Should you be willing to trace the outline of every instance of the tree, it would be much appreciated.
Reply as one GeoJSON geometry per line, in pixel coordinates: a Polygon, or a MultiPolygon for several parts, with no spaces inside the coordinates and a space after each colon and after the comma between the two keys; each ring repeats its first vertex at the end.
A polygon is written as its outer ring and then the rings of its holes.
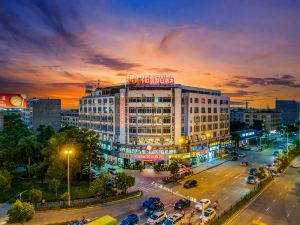
{"type": "Polygon", "coordinates": [[[115,183],[116,187],[117,188],[121,190],[126,193],[127,193],[128,188],[132,187],[133,185],[134,187],[135,181],[135,177],[125,174],[127,173],[122,172],[117,174],[115,183]]]}
{"type": "Polygon", "coordinates": [[[238,132],[235,132],[231,134],[231,139],[234,143],[234,147],[237,148],[239,147],[240,136],[238,132]]]}
{"type": "Polygon", "coordinates": [[[61,200],[66,201],[68,200],[69,196],[68,192],[64,192],[66,193],[63,193],[60,197],[61,200]]]}
{"type": "Polygon", "coordinates": [[[36,138],[36,136],[32,135],[21,139],[18,144],[17,148],[19,149],[20,153],[20,154],[24,159],[24,163],[28,162],[27,163],[27,168],[28,176],[30,179],[31,175],[30,170],[31,164],[35,159],[39,157],[40,153],[38,149],[38,144],[36,138]]]}
{"type": "Polygon", "coordinates": [[[11,186],[11,181],[12,179],[10,173],[6,170],[0,170],[0,190],[3,192],[5,192],[9,190],[11,186]]]}
{"type": "Polygon", "coordinates": [[[42,201],[42,191],[41,191],[37,189],[32,189],[29,194],[29,198],[31,202],[35,204],[42,201]]]}
{"type": "Polygon", "coordinates": [[[175,178],[177,173],[179,172],[180,168],[177,162],[176,161],[172,161],[170,165],[169,166],[170,173],[172,174],[173,178],[175,178]]]}
{"type": "Polygon", "coordinates": [[[91,182],[89,189],[89,192],[95,195],[96,197],[100,197],[104,195],[105,191],[106,184],[106,180],[103,175],[99,175],[101,176],[98,176],[95,180],[91,182]]]}
{"type": "Polygon", "coordinates": [[[37,137],[37,141],[42,145],[40,146],[45,147],[52,136],[53,137],[55,135],[55,131],[52,126],[48,125],[42,125],[40,126],[39,126],[37,130],[38,132],[37,137]]]}
{"type": "Polygon", "coordinates": [[[55,191],[57,197],[57,192],[59,187],[61,183],[60,180],[54,178],[54,179],[51,180],[49,184],[49,187],[50,189],[55,191]]]}
{"type": "Polygon", "coordinates": [[[9,219],[8,223],[17,223],[24,224],[24,222],[29,220],[33,217],[35,212],[32,204],[26,202],[22,202],[18,200],[12,205],[12,206],[10,210],[8,211],[9,219]]]}

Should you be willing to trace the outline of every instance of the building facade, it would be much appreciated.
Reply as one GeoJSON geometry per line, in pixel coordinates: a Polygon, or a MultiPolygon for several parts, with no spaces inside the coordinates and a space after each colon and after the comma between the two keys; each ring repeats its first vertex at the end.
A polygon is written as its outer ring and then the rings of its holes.
{"type": "Polygon", "coordinates": [[[124,165],[138,161],[145,163],[162,162],[168,162],[173,158],[192,159],[195,161],[214,157],[218,149],[229,143],[229,98],[221,95],[220,91],[191,87],[175,84],[173,77],[159,76],[136,76],[127,78],[126,85],[117,86],[115,87],[97,88],[92,92],[80,99],[79,123],[79,127],[84,128],[88,128],[96,130],[100,135],[101,148],[105,153],[108,160],[124,165]]]}
{"type": "Polygon", "coordinates": [[[231,108],[230,111],[230,121],[233,122],[237,122],[244,123],[245,115],[245,113],[246,109],[244,108],[231,108]]]}
{"type": "Polygon", "coordinates": [[[22,119],[25,124],[31,129],[35,131],[41,125],[51,125],[57,132],[61,127],[61,100],[59,99],[41,99],[33,98],[35,99],[31,99],[27,100],[27,108],[23,110],[22,115],[22,119]]]}
{"type": "Polygon", "coordinates": [[[285,124],[293,123],[299,121],[300,121],[300,113],[299,102],[292,100],[276,100],[275,104],[277,113],[278,112],[281,113],[282,119],[282,123],[285,124]]]}
{"type": "Polygon", "coordinates": [[[79,125],[79,110],[77,109],[71,109],[67,110],[62,110],[61,113],[61,127],[78,127],[79,125]]]}
{"type": "Polygon", "coordinates": [[[245,112],[245,119],[244,121],[247,127],[250,128],[255,128],[257,122],[261,123],[262,127],[262,130],[267,131],[272,131],[277,130],[280,128],[281,124],[281,114],[277,112],[274,110],[264,110],[254,109],[250,109],[245,112]]]}

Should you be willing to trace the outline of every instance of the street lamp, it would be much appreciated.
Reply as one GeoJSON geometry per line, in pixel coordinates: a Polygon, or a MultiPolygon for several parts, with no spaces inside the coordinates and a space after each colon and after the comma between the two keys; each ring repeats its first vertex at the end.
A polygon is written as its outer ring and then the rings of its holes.
{"type": "Polygon", "coordinates": [[[287,159],[289,155],[288,141],[288,132],[286,133],[287,135],[287,140],[286,145],[287,155],[287,159]]]}
{"type": "Polygon", "coordinates": [[[181,152],[182,144],[184,141],[184,140],[181,136],[178,140],[180,150],[181,152]]]}
{"type": "Polygon", "coordinates": [[[69,166],[70,162],[70,158],[69,160],[71,154],[73,153],[72,150],[66,150],[63,152],[67,155],[68,159],[68,205],[70,208],[70,202],[71,204],[70,199],[70,170],[69,166]]]}
{"type": "Polygon", "coordinates": [[[209,142],[208,142],[211,135],[209,134],[211,133],[206,133],[207,147],[207,161],[209,157],[209,142]]]}

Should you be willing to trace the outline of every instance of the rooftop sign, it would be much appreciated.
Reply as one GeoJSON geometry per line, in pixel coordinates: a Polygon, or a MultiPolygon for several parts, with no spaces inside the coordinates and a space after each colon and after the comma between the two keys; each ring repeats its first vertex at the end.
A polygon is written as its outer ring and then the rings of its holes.
{"type": "Polygon", "coordinates": [[[133,76],[128,76],[126,83],[127,85],[146,86],[172,86],[175,84],[174,79],[174,77],[165,75],[131,75],[133,76]]]}
{"type": "Polygon", "coordinates": [[[10,109],[17,108],[26,108],[26,100],[27,98],[25,94],[6,94],[0,93],[0,108],[10,109]]]}

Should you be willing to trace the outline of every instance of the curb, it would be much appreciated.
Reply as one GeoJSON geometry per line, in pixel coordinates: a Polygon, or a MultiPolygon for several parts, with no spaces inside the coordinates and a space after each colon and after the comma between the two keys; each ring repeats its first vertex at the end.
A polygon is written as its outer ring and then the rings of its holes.
{"type": "Polygon", "coordinates": [[[194,175],[196,175],[211,169],[223,164],[231,160],[226,160],[222,162],[217,164],[210,167],[208,167],[198,172],[193,174],[194,175]]]}
{"type": "Polygon", "coordinates": [[[105,203],[100,203],[100,205],[107,206],[119,203],[125,201],[141,197],[142,195],[143,197],[143,191],[140,190],[140,194],[135,196],[132,196],[127,198],[114,201],[105,203]]]}

